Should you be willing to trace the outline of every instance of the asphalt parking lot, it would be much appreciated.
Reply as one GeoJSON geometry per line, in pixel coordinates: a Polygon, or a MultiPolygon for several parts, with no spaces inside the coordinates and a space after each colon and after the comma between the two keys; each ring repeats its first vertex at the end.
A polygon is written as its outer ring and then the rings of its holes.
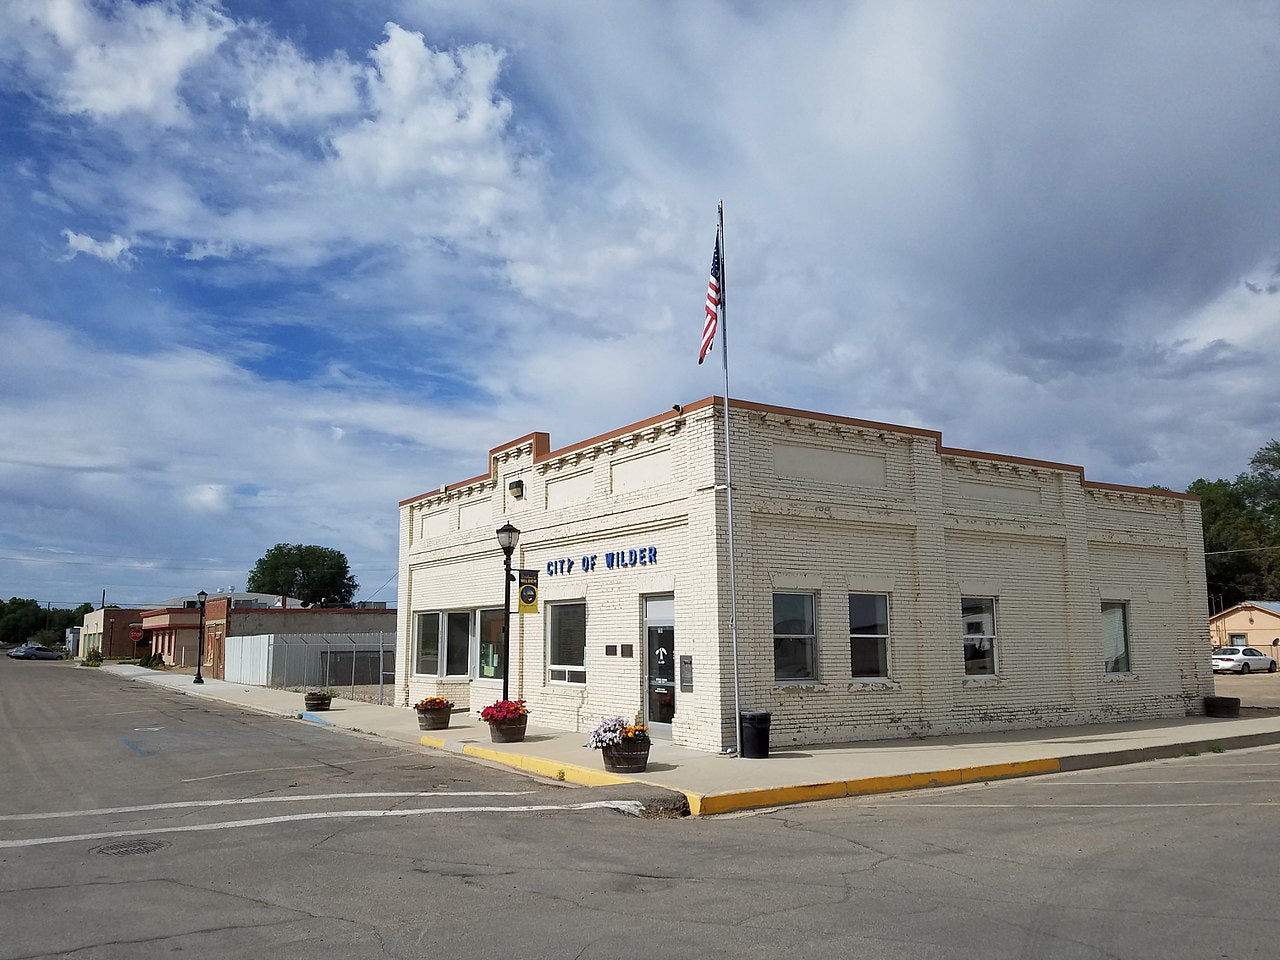
{"type": "Polygon", "coordinates": [[[1275,673],[1253,673],[1243,676],[1232,674],[1214,674],[1215,692],[1220,696],[1240,697],[1242,708],[1280,709],[1280,672],[1275,673]]]}

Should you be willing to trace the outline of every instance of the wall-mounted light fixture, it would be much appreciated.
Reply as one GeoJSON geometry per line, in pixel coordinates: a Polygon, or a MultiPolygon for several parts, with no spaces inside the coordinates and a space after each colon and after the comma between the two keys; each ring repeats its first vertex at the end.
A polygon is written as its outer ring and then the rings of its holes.
{"type": "Polygon", "coordinates": [[[508,486],[509,492],[514,499],[521,499],[524,495],[524,481],[520,479],[511,480],[508,486]]]}

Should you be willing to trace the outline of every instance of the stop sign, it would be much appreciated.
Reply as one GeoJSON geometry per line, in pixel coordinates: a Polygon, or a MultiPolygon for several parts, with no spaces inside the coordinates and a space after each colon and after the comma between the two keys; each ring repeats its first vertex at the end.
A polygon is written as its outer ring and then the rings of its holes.
{"type": "Polygon", "coordinates": [[[134,642],[140,642],[143,638],[143,631],[141,627],[135,625],[130,628],[129,633],[129,639],[134,642]]]}

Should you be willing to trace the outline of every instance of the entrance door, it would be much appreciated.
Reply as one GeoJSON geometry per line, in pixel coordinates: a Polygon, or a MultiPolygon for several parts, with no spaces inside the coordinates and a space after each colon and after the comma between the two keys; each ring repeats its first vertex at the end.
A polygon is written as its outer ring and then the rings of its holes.
{"type": "Polygon", "coordinates": [[[644,597],[645,645],[646,668],[645,687],[646,719],[653,737],[670,739],[676,701],[676,659],[674,647],[674,596],[644,597]]]}

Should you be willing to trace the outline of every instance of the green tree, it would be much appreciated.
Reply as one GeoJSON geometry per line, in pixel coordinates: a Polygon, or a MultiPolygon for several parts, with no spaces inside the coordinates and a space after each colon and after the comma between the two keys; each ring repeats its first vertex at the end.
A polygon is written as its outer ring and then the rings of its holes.
{"type": "Polygon", "coordinates": [[[1263,518],[1273,536],[1280,537],[1280,440],[1271,440],[1251,458],[1250,469],[1238,477],[1235,484],[1245,501],[1263,518]]]}
{"type": "Polygon", "coordinates": [[[350,606],[359,583],[350,572],[347,558],[341,551],[323,546],[280,543],[271,548],[255,565],[247,578],[248,591],[295,597],[307,606],[336,607],[350,606]]]}
{"type": "Polygon", "coordinates": [[[22,643],[46,626],[47,610],[37,600],[13,597],[3,605],[4,609],[0,617],[0,643],[11,644],[22,643]]]}
{"type": "Polygon", "coordinates": [[[1208,481],[1201,479],[1191,484],[1187,491],[1200,497],[1206,557],[1206,577],[1211,610],[1216,611],[1249,599],[1272,599],[1280,597],[1280,550],[1267,549],[1279,545],[1262,512],[1244,494],[1237,482],[1222,480],[1208,481]]]}
{"type": "Polygon", "coordinates": [[[84,614],[94,609],[91,604],[85,603],[73,610],[49,607],[41,604],[38,600],[13,597],[8,602],[0,601],[0,644],[14,644],[23,642],[46,630],[57,636],[55,642],[61,642],[68,627],[82,624],[84,614]]]}

